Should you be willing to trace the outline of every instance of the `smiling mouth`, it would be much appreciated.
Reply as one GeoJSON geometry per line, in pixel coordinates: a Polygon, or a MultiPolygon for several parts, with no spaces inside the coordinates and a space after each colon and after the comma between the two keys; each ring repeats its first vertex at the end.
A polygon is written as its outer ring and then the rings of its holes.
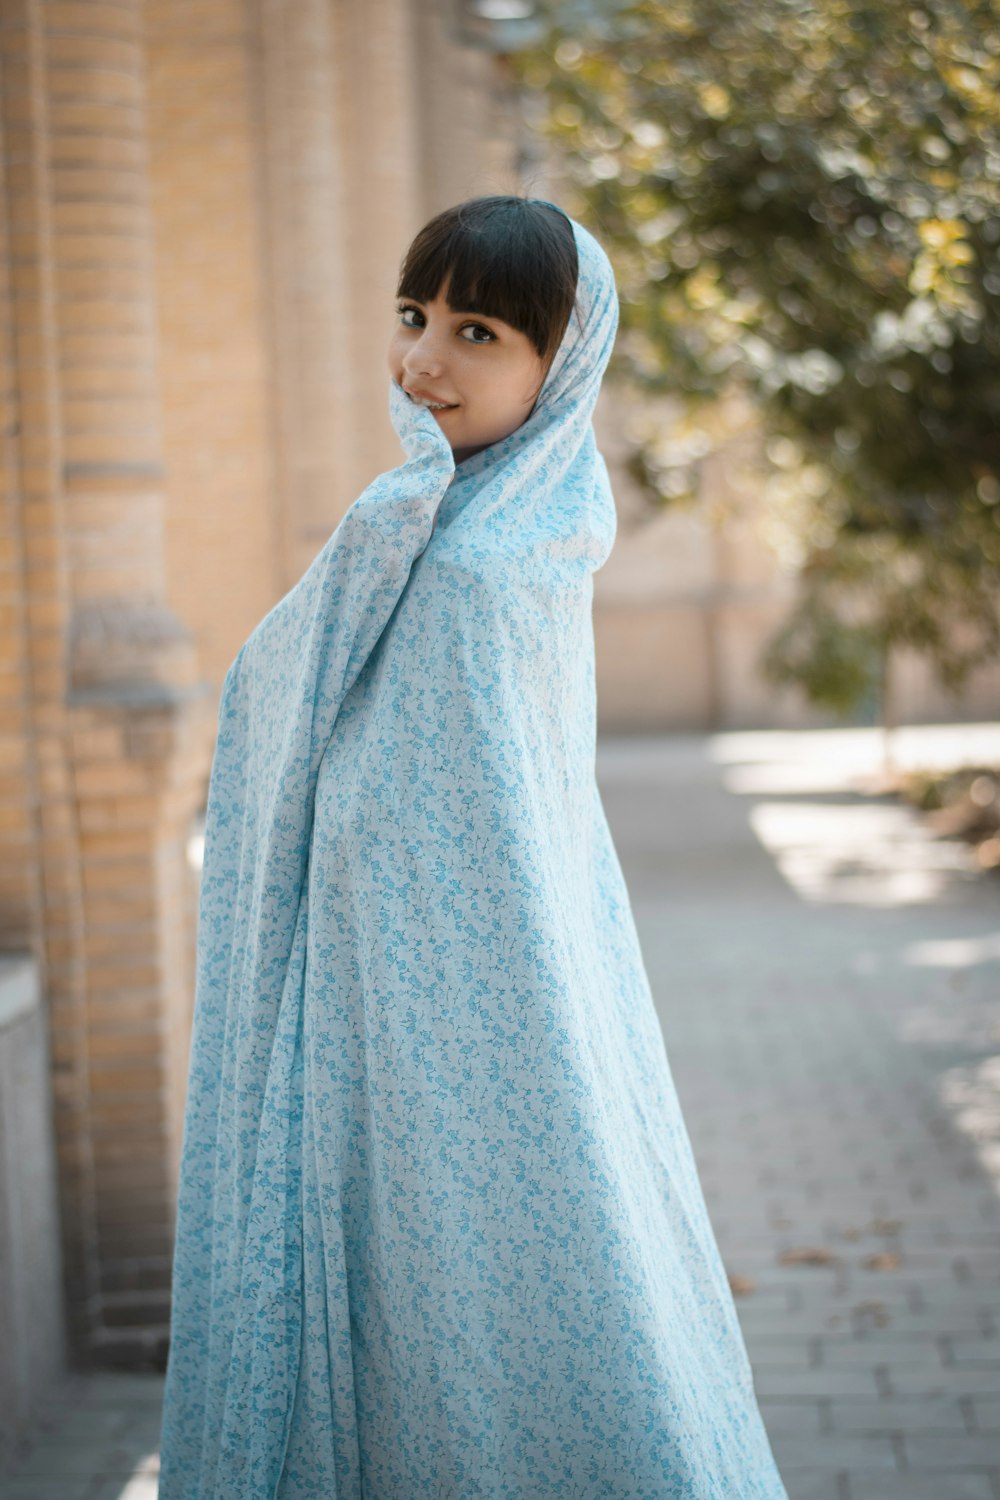
{"type": "Polygon", "coordinates": [[[457,404],[447,404],[431,403],[425,400],[413,397],[407,390],[406,394],[411,403],[432,411],[436,413],[451,410],[457,409],[457,404]]]}

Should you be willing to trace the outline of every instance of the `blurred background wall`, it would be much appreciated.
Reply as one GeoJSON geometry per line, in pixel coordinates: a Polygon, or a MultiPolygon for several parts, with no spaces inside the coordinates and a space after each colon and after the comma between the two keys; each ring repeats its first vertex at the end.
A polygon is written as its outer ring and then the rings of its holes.
{"type": "MultiPolygon", "coordinates": [[[[2,504],[0,516],[0,918],[8,1008],[0,997],[0,1133],[0,1396],[8,1433],[61,1360],[162,1363],[167,1348],[172,1227],[192,1008],[198,818],[204,806],[222,678],[243,639],[301,575],[362,487],[402,456],[388,418],[386,359],[398,266],[410,237],[435,212],[469,195],[515,191],[560,198],[560,172],[529,130],[533,109],[505,59],[512,35],[496,5],[424,0],[5,0],[0,17],[0,329],[2,504]],[[51,1109],[5,1083],[17,1047],[51,1083],[51,1109]],[[39,1223],[51,1223],[52,1254],[33,1251],[39,1223]],[[26,1319],[25,1307],[64,1308],[62,1319],[26,1319]]],[[[713,527],[701,511],[653,512],[627,471],[629,406],[609,385],[595,419],[621,507],[619,541],[595,588],[600,723],[603,730],[709,729],[827,722],[755,676],[754,648],[783,611],[796,582],[779,569],[754,528],[756,494],[729,459],[760,446],[760,434],[737,413],[731,447],[704,467],[704,499],[726,498],[727,524],[713,527]]],[[[980,673],[957,708],[903,663],[899,716],[987,716],[1000,700],[1000,672],[980,673]]]]}
{"type": "Polygon", "coordinates": [[[449,4],[326,0],[114,0],[7,0],[0,14],[0,360],[2,375],[0,922],[9,965],[0,974],[0,1171],[0,1436],[9,1438],[60,1361],[162,1362],[167,1346],[172,1228],[193,994],[197,828],[207,789],[221,680],[243,638],[304,570],[362,487],[402,456],[387,416],[387,351],[399,261],[412,234],[436,210],[480,191],[510,191],[520,180],[518,113],[503,66],[449,4]],[[27,1055],[52,1096],[7,1085],[18,1058],[27,1055]],[[65,1309],[66,1347],[60,1319],[25,1316],[41,1306],[65,1309]],[[35,1242],[39,1223],[50,1225],[44,1253],[35,1242]]]}

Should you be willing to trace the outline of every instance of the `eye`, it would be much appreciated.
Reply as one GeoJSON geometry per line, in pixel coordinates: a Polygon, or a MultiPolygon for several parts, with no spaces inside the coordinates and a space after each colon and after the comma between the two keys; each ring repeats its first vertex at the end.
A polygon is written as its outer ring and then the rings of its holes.
{"type": "MultiPolygon", "coordinates": [[[[468,323],[463,325],[460,331],[464,333],[468,329],[476,330],[485,335],[485,338],[470,338],[463,341],[480,344],[496,341],[497,335],[484,325],[477,323],[468,323]]],[[[413,328],[419,326],[414,322],[407,321],[405,315],[408,313],[412,313],[422,320],[423,315],[419,308],[412,304],[402,303],[397,306],[397,312],[404,327],[413,328]]]]}
{"type": "Polygon", "coordinates": [[[416,326],[414,324],[406,322],[404,315],[409,312],[415,313],[418,316],[422,316],[417,308],[410,304],[400,304],[397,309],[398,314],[403,321],[403,326],[408,327],[416,326]]]}

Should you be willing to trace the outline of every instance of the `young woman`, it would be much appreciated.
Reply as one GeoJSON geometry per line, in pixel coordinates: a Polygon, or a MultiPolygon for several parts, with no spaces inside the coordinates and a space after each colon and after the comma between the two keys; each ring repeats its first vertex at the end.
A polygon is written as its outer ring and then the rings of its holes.
{"type": "Polygon", "coordinates": [[[767,1500],[787,1500],[757,1408],[745,1346],[707,1213],[654,1010],[625,886],[596,786],[592,579],[615,539],[615,504],[590,421],[619,320],[613,270],[596,239],[552,204],[518,197],[482,197],[438,215],[418,234],[403,263],[397,325],[389,352],[391,416],[407,458],[360,494],[310,568],[246,640],[224,679],[207,813],[195,1010],[174,1261],[172,1330],[161,1447],[160,1500],[767,1500]]]}

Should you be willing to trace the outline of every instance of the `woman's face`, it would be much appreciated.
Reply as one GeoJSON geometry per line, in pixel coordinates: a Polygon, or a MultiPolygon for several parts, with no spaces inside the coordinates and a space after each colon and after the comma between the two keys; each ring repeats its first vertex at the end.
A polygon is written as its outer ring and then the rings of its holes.
{"type": "Polygon", "coordinates": [[[397,304],[400,321],[389,345],[388,362],[391,375],[412,399],[421,397],[448,408],[432,412],[449,441],[457,464],[515,431],[531,414],[546,370],[529,337],[497,317],[451,311],[447,304],[447,282],[432,302],[424,304],[402,297],[397,304]]]}

